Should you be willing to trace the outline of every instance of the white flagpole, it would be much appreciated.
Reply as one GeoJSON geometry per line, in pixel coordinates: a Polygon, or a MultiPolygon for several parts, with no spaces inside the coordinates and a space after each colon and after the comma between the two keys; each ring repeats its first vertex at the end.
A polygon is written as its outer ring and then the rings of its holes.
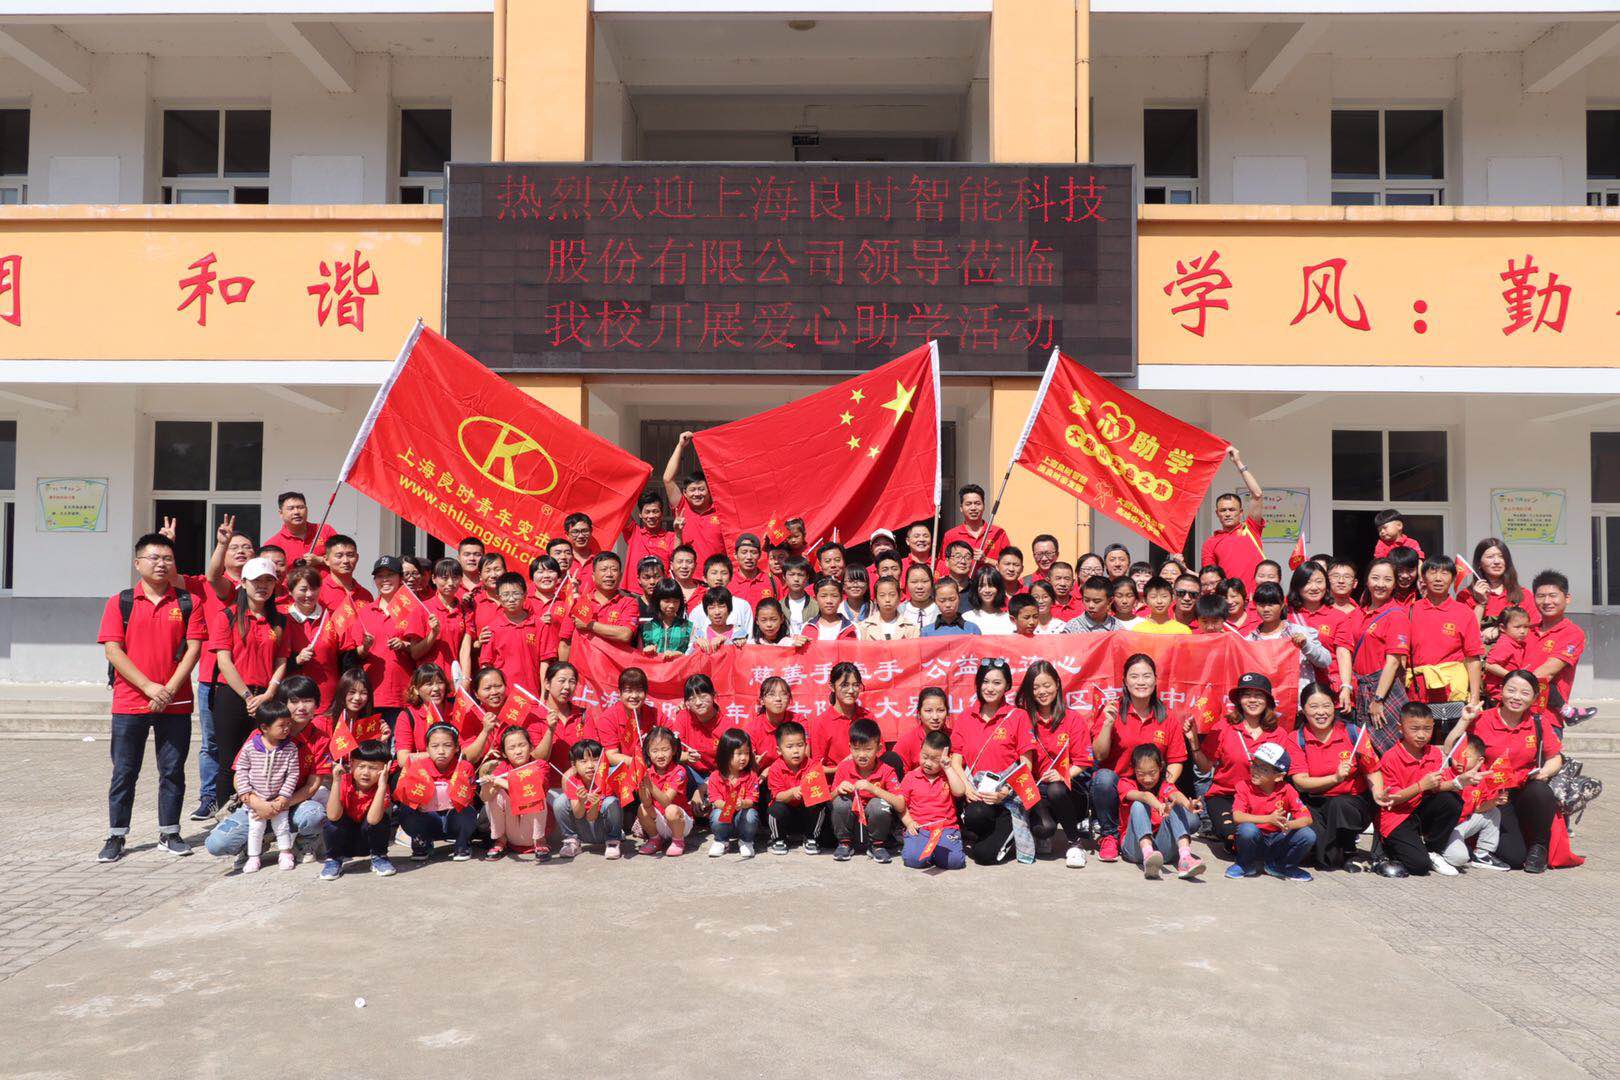
{"type": "Polygon", "coordinates": [[[1009,462],[986,522],[986,534],[993,524],[1012,473],[1020,457],[1044,402],[1061,357],[1060,351],[1055,347],[1052,352],[1035,399],[1018,440],[1013,448],[1009,462]]]}

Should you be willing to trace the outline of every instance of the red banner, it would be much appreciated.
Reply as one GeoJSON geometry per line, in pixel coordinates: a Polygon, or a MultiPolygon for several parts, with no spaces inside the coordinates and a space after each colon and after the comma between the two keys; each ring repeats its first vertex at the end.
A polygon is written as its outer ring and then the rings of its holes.
{"type": "Polygon", "coordinates": [[[939,496],[939,384],[937,353],[929,343],[871,371],[775,409],[695,434],[694,446],[705,473],[728,545],[742,532],[786,536],[779,524],[791,515],[804,517],[808,538],[863,542],[875,530],[933,517],[939,496]]]}
{"type": "Polygon", "coordinates": [[[1139,651],[1155,658],[1160,696],[1174,720],[1190,716],[1202,727],[1224,712],[1227,691],[1245,671],[1258,671],[1270,677],[1284,724],[1292,725],[1298,702],[1299,650],[1287,639],[1247,643],[1233,634],[1173,636],[1120,632],[1040,636],[1036,638],[955,636],[884,642],[815,641],[798,650],[766,646],[728,647],[711,654],[696,653],[658,661],[589,636],[576,638],[570,656],[582,678],[574,700],[581,705],[612,704],[620,670],[639,666],[649,678],[649,701],[667,721],[683,704],[684,683],[692,674],[708,674],[716,685],[718,706],[725,726],[740,726],[756,713],[760,683],[773,675],[786,679],[793,691],[792,711],[803,721],[831,709],[829,677],[833,665],[846,659],[860,666],[865,685],[862,702],[891,742],[914,724],[918,693],[933,684],[945,688],[953,715],[973,701],[975,673],[981,656],[1004,656],[1012,666],[1016,686],[1032,660],[1047,659],[1063,675],[1067,704],[1089,718],[1120,692],[1124,660],[1139,651]]]}
{"type": "Polygon", "coordinates": [[[525,570],[550,539],[562,535],[565,515],[578,511],[591,515],[597,544],[608,550],[617,540],[651,472],[650,466],[539,402],[431,330],[418,326],[409,338],[392,373],[382,385],[338,478],[450,545],[471,534],[525,570]]]}
{"type": "Polygon", "coordinates": [[[1055,349],[1015,456],[1018,464],[1165,549],[1181,551],[1198,509],[1226,454],[1229,443],[1148,405],[1055,349]]]}

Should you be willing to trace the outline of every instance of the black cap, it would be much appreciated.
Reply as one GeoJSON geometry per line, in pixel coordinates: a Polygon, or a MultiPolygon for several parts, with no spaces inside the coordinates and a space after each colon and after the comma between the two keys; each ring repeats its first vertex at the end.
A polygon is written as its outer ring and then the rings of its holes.
{"type": "Polygon", "coordinates": [[[379,573],[387,571],[403,576],[403,562],[398,556],[390,555],[385,555],[378,558],[373,565],[372,573],[374,577],[379,573]]]}
{"type": "Polygon", "coordinates": [[[1275,706],[1275,701],[1272,684],[1268,677],[1260,673],[1250,672],[1242,675],[1235,686],[1229,692],[1229,700],[1236,705],[1239,695],[1246,691],[1258,691],[1266,695],[1268,702],[1275,706]]]}

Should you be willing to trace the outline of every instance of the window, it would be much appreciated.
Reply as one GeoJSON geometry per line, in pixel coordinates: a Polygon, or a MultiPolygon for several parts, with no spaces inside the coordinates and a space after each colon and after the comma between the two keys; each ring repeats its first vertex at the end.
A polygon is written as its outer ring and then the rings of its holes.
{"type": "MultiPolygon", "coordinates": [[[[421,556],[435,562],[447,555],[445,542],[425,532],[403,518],[396,518],[398,543],[397,554],[421,556]]],[[[527,577],[527,567],[511,567],[519,570],[527,577]]]]}
{"type": "Polygon", "coordinates": [[[1592,432],[1590,439],[1590,455],[1592,519],[1591,528],[1593,569],[1592,586],[1593,604],[1604,606],[1620,606],[1620,432],[1592,432]]]}
{"type": "Polygon", "coordinates": [[[249,109],[168,109],[163,111],[162,180],[162,201],[167,204],[264,204],[269,202],[269,178],[271,114],[269,110],[249,109]]]}
{"type": "Polygon", "coordinates": [[[0,592],[9,592],[14,586],[14,545],[16,514],[15,496],[16,492],[17,420],[0,420],[0,592]]]}
{"type": "Polygon", "coordinates": [[[1587,202],[1589,206],[1612,207],[1620,206],[1620,109],[1589,109],[1586,114],[1586,154],[1587,202]]]}
{"type": "Polygon", "coordinates": [[[1345,206],[1368,205],[1412,206],[1439,205],[1445,202],[1445,161],[1444,112],[1438,109],[1390,108],[1386,109],[1336,109],[1332,111],[1331,132],[1332,204],[1345,206]]]}
{"type": "Polygon", "coordinates": [[[1335,430],[1332,434],[1332,505],[1333,551],[1363,567],[1370,559],[1378,536],[1372,520],[1380,510],[1393,506],[1403,510],[1406,534],[1417,540],[1427,554],[1445,552],[1450,510],[1448,433],[1436,430],[1398,431],[1364,430],[1335,430]]]}
{"type": "Polygon", "coordinates": [[[1190,204],[1199,202],[1199,111],[1194,108],[1150,108],[1143,111],[1144,140],[1143,161],[1143,202],[1149,204],[1190,204]]]}
{"type": "Polygon", "coordinates": [[[29,156],[30,115],[29,109],[0,109],[0,205],[20,204],[27,202],[27,180],[29,156]]]}
{"type": "Polygon", "coordinates": [[[178,566],[185,572],[201,572],[212,549],[212,535],[223,515],[234,515],[236,531],[260,541],[263,449],[263,423],[255,421],[198,421],[160,420],[155,422],[153,473],[154,522],[175,518],[178,566]]]}
{"type": "Polygon", "coordinates": [[[442,204],[444,200],[443,170],[451,155],[451,111],[447,109],[401,109],[400,116],[399,202],[407,204],[442,204]]]}

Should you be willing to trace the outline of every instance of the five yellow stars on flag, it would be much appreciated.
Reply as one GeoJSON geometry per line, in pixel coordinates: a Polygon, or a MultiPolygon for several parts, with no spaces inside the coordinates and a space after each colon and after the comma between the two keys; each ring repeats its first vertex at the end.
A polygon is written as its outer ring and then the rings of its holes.
{"type": "MultiPolygon", "coordinates": [[[[903,383],[896,381],[894,398],[879,407],[892,411],[894,415],[893,425],[897,427],[906,413],[913,411],[913,401],[917,391],[917,387],[906,388],[903,383]]],[[[855,406],[862,404],[866,396],[863,390],[855,389],[850,391],[850,397],[855,406]]],[[[851,425],[855,416],[848,408],[839,415],[840,423],[845,426],[851,425]]],[[[861,450],[861,438],[851,435],[846,444],[851,451],[861,450]]],[[[877,445],[870,445],[866,448],[868,457],[875,460],[881,452],[881,447],[877,445]]]]}

